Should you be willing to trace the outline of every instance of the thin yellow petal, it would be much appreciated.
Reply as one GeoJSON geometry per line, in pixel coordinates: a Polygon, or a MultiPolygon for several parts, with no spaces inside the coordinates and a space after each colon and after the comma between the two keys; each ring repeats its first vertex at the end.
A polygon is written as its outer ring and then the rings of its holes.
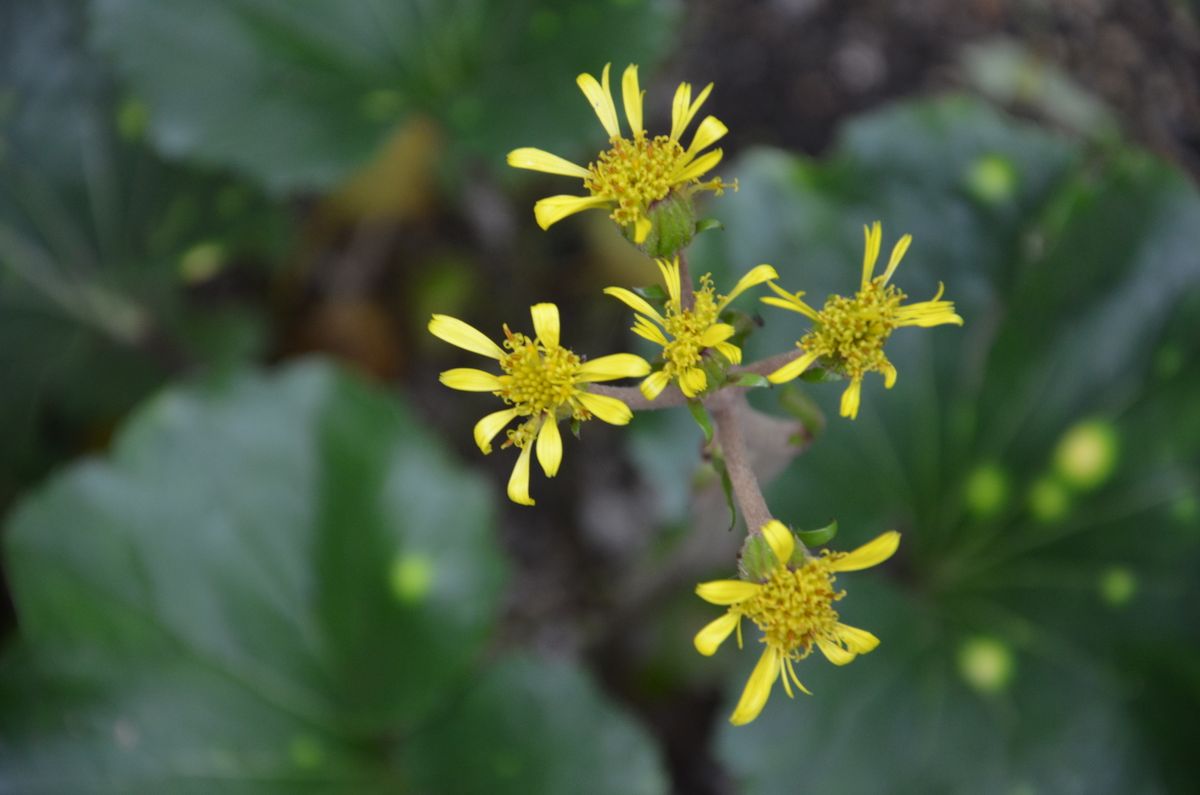
{"type": "Polygon", "coordinates": [[[702,151],[710,146],[727,134],[728,130],[725,124],[713,116],[707,116],[699,125],[685,154],[686,158],[690,160],[702,151]]]}
{"type": "Polygon", "coordinates": [[[787,675],[799,690],[804,693],[811,696],[812,695],[811,691],[807,689],[799,679],[795,672],[793,661],[789,658],[784,659],[784,668],[787,675]]]}
{"type": "Polygon", "coordinates": [[[650,371],[650,364],[642,357],[626,353],[619,353],[604,356],[584,362],[577,371],[576,382],[582,383],[604,381],[630,377],[639,377],[647,375],[650,371]]]}
{"type": "Polygon", "coordinates": [[[885,379],[885,388],[890,389],[895,385],[898,375],[896,368],[889,362],[886,361],[881,365],[885,379]]]}
{"type": "Polygon", "coordinates": [[[703,347],[712,347],[732,337],[736,332],[733,326],[725,323],[714,323],[706,329],[699,339],[699,344],[703,347]]]}
{"type": "Polygon", "coordinates": [[[888,265],[883,275],[883,283],[885,284],[889,281],[912,242],[912,238],[910,234],[905,234],[895,245],[891,254],[888,265]]]}
{"type": "Polygon", "coordinates": [[[721,160],[723,156],[723,149],[714,149],[697,158],[671,176],[671,182],[675,184],[682,184],[699,178],[715,167],[721,160]]]}
{"type": "Polygon", "coordinates": [[[855,653],[847,650],[833,642],[820,638],[817,642],[818,647],[827,659],[832,663],[839,666],[845,665],[853,661],[857,657],[855,653]]]}
{"type": "Polygon", "coordinates": [[[900,540],[900,534],[893,530],[882,534],[870,542],[850,552],[831,555],[826,560],[826,565],[831,571],[844,572],[862,570],[879,564],[891,557],[898,547],[900,540]]]}
{"type": "Polygon", "coordinates": [[[773,282],[769,282],[768,287],[777,294],[779,298],[768,297],[760,298],[762,302],[800,313],[815,321],[820,319],[816,310],[801,299],[805,292],[789,293],[781,288],[773,282]]]}
{"type": "Polygon", "coordinates": [[[635,324],[631,330],[640,336],[652,342],[665,347],[669,343],[666,337],[660,329],[653,325],[651,321],[639,315],[635,321],[635,324]]]}
{"type": "Polygon", "coordinates": [[[746,290],[757,285],[779,278],[777,273],[773,267],[767,264],[760,264],[741,277],[731,292],[722,299],[718,305],[718,309],[722,310],[730,303],[746,290]]]}
{"type": "Polygon", "coordinates": [[[670,382],[670,378],[664,371],[658,371],[651,374],[645,379],[641,383],[639,387],[642,394],[648,400],[653,401],[670,382]]]}
{"type": "Polygon", "coordinates": [[[588,179],[591,173],[585,168],[563,158],[540,149],[529,147],[523,147],[511,151],[507,156],[508,166],[547,173],[588,179]]]}
{"type": "Polygon", "coordinates": [[[652,319],[661,325],[665,324],[664,318],[646,301],[632,291],[619,287],[610,287],[603,290],[604,294],[617,298],[635,311],[652,319]]]}
{"type": "Polygon", "coordinates": [[[635,222],[634,235],[634,242],[640,245],[645,241],[653,227],[653,222],[647,217],[643,215],[638,217],[635,222]]]}
{"type": "Polygon", "coordinates": [[[712,656],[738,625],[741,617],[735,613],[727,613],[708,624],[694,636],[694,645],[698,652],[705,656],[712,656]]]}
{"type": "Polygon", "coordinates": [[[795,540],[790,530],[778,520],[771,520],[764,525],[760,531],[773,553],[777,562],[777,567],[786,566],[791,559],[795,549],[795,540]]]}
{"type": "Polygon", "coordinates": [[[861,395],[861,386],[862,382],[861,377],[852,379],[850,383],[844,391],[842,395],[840,406],[840,415],[851,419],[856,419],[860,403],[861,395]]]}
{"type": "Polygon", "coordinates": [[[541,229],[545,230],[555,223],[570,215],[589,209],[602,207],[611,203],[611,199],[600,196],[588,196],[556,195],[539,200],[534,207],[535,219],[541,229]]]}
{"type": "Polygon", "coordinates": [[[604,422],[615,425],[626,425],[632,418],[632,412],[627,405],[617,398],[584,392],[578,392],[574,398],[593,415],[604,422]]]}
{"type": "Polygon", "coordinates": [[[447,315],[433,314],[428,326],[430,333],[442,340],[463,349],[499,360],[504,354],[503,350],[483,333],[463,321],[447,315]]]}
{"type": "Polygon", "coordinates": [[[660,269],[669,298],[669,304],[677,309],[681,306],[681,275],[677,256],[670,261],[664,258],[657,258],[656,263],[660,269]]]}
{"type": "Polygon", "coordinates": [[[643,132],[642,118],[643,114],[643,93],[640,89],[637,72],[638,66],[630,64],[623,74],[622,87],[623,102],[627,120],[631,129],[631,135],[636,135],[643,132]]]}
{"type": "Polygon", "coordinates": [[[744,725],[752,721],[760,714],[768,699],[772,687],[780,672],[780,654],[773,648],[769,646],[764,649],[763,653],[751,674],[740,699],[730,719],[732,725],[744,725]]]}
{"type": "Polygon", "coordinates": [[[521,505],[531,506],[536,503],[529,495],[531,445],[527,445],[522,448],[509,480],[507,488],[507,494],[510,500],[521,505]]]}
{"type": "Polygon", "coordinates": [[[713,347],[732,365],[740,365],[742,358],[742,350],[737,346],[728,342],[720,342],[713,347]]]}
{"type": "Polygon", "coordinates": [[[616,108],[610,91],[609,80],[610,64],[606,64],[602,72],[601,82],[597,82],[593,76],[587,73],[580,74],[577,78],[577,84],[583,92],[610,138],[620,137],[620,130],[616,108]]]}
{"type": "Polygon", "coordinates": [[[562,441],[556,418],[546,417],[543,421],[537,437],[536,450],[538,460],[546,476],[551,479],[557,474],[562,458],[562,441]]]}
{"type": "Polygon", "coordinates": [[[819,350],[805,353],[766,376],[771,383],[780,384],[790,381],[797,377],[810,367],[820,356],[819,350]]]}
{"type": "Polygon", "coordinates": [[[875,221],[871,227],[864,226],[864,235],[865,241],[861,283],[864,288],[871,282],[871,275],[879,254],[881,242],[881,225],[880,221],[875,221]]]}
{"type": "Polygon", "coordinates": [[[690,398],[695,396],[704,391],[708,384],[707,376],[703,370],[699,368],[689,368],[679,377],[679,386],[684,395],[690,398]]]}
{"type": "Polygon", "coordinates": [[[498,433],[514,419],[518,416],[519,412],[515,409],[505,409],[487,415],[479,420],[474,427],[474,439],[481,452],[489,455],[492,451],[491,442],[498,433]]]}
{"type": "Polygon", "coordinates": [[[869,631],[839,623],[835,627],[835,631],[842,642],[855,654],[866,654],[877,648],[880,642],[878,638],[869,631]]]}
{"type": "Polygon", "coordinates": [[[546,347],[555,347],[559,345],[560,329],[560,318],[557,306],[552,303],[541,303],[531,306],[531,315],[536,336],[546,347]]]}
{"type": "Polygon", "coordinates": [[[691,84],[684,82],[678,86],[673,99],[672,108],[672,126],[669,138],[675,141],[679,141],[686,126],[687,113],[691,103],[691,84]]]}
{"type": "Polygon", "coordinates": [[[719,580],[699,584],[696,588],[696,594],[709,603],[721,606],[728,606],[745,601],[755,596],[761,588],[760,584],[739,580],[719,580]]]}
{"type": "Polygon", "coordinates": [[[496,392],[502,387],[499,377],[491,373],[472,368],[454,368],[441,373],[439,379],[443,385],[456,390],[475,392],[496,392]]]}

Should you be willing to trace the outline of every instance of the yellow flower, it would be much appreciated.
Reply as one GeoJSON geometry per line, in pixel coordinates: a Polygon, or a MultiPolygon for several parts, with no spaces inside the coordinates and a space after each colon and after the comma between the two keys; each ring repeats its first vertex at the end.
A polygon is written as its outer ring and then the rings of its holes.
{"type": "Polygon", "coordinates": [[[644,243],[652,225],[646,211],[678,187],[691,192],[710,189],[719,196],[727,185],[718,178],[702,183],[698,180],[720,162],[723,152],[719,148],[700,154],[727,133],[725,125],[713,116],[704,117],[686,150],[681,143],[682,136],[713,87],[710,83],[693,101],[691,84],[681,82],[674,96],[671,134],[649,137],[642,125],[644,92],[640,90],[636,65],[630,65],[623,74],[622,87],[623,102],[631,138],[623,137],[609,84],[610,63],[605,65],[599,82],[589,73],[580,74],[576,80],[609,136],[609,148],[585,168],[541,149],[525,147],[510,151],[506,162],[514,167],[579,178],[590,196],[556,195],[537,201],[534,210],[536,220],[543,230],[567,216],[590,208],[611,207],[610,217],[621,227],[632,227],[634,242],[644,243]]]}
{"type": "Polygon", "coordinates": [[[669,295],[663,316],[634,292],[618,287],[609,287],[603,292],[620,300],[639,313],[632,330],[640,336],[663,347],[664,367],[648,376],[640,385],[640,390],[648,400],[654,400],[670,382],[675,381],[687,397],[694,397],[707,387],[707,376],[701,365],[707,349],[715,349],[732,365],[740,364],[741,350],[727,340],[736,332],[731,325],[719,321],[720,314],[736,297],[749,288],[779,277],[771,265],[759,265],[743,276],[727,296],[717,296],[709,275],[701,278],[701,289],[695,293],[693,307],[684,311],[681,304],[682,288],[678,257],[671,261],[656,259],[669,295]]]}
{"type": "Polygon", "coordinates": [[[889,559],[898,547],[900,534],[892,530],[849,553],[823,553],[820,557],[808,556],[797,566],[789,565],[795,549],[794,537],[783,524],[773,519],[760,529],[777,563],[763,583],[734,580],[703,582],[695,590],[700,597],[715,605],[728,606],[728,613],[705,626],[695,637],[694,644],[699,653],[709,657],[736,629],[739,648],[742,644],[741,619],[746,616],[762,630],[764,649],[729,720],[739,726],[756,719],[764,706],[776,679],[781,679],[787,696],[793,697],[791,685],[811,695],[795,674],[794,663],[807,657],[816,646],[833,665],[844,665],[877,647],[879,641],[872,633],[841,623],[832,605],[846,594],[834,589],[835,573],[865,569],[889,559]]]}
{"type": "Polygon", "coordinates": [[[906,326],[931,327],[944,324],[963,325],[963,319],[956,314],[953,302],[940,300],[945,288],[940,283],[938,292],[931,300],[901,306],[906,295],[889,282],[911,242],[911,236],[906,234],[895,244],[885,272],[873,278],[873,269],[880,253],[881,225],[877,220],[871,228],[863,227],[866,241],[860,290],[851,298],[832,294],[819,312],[802,300],[803,292],[788,293],[773,283],[769,285],[778,297],[763,297],[763,302],[802,314],[814,321],[814,327],[796,345],[804,351],[802,355],[767,376],[772,383],[784,383],[797,377],[819,358],[826,357],[851,379],[842,396],[840,412],[843,417],[856,418],[859,406],[862,380],[866,372],[879,372],[885,377],[885,387],[890,389],[896,381],[897,371],[882,350],[893,329],[906,326]]]}
{"type": "Polygon", "coordinates": [[[471,325],[450,316],[434,314],[428,325],[429,332],[450,344],[499,361],[500,375],[472,368],[456,368],[440,373],[441,382],[451,388],[465,391],[494,393],[510,407],[490,414],[479,420],[474,429],[474,439],[483,453],[489,455],[493,438],[515,420],[525,418],[514,428],[509,429],[504,447],[512,445],[521,450],[506,490],[510,499],[525,506],[535,504],[529,495],[530,453],[536,447],[537,458],[547,478],[556,476],[562,457],[562,442],[557,423],[565,417],[580,421],[598,418],[613,425],[628,424],[633,414],[622,400],[588,392],[586,384],[648,374],[650,367],[644,359],[631,354],[614,354],[586,361],[559,344],[560,326],[558,308],[552,303],[541,303],[530,307],[535,337],[513,332],[505,324],[503,348],[471,325]]]}

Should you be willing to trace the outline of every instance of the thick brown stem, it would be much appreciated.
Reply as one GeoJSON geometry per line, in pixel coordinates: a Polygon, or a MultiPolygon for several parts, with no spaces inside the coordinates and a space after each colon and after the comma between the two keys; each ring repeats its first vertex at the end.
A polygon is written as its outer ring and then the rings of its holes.
{"type": "Polygon", "coordinates": [[[590,384],[587,389],[592,393],[616,398],[622,401],[633,411],[643,411],[677,407],[686,405],[687,399],[675,385],[667,386],[652,402],[644,397],[637,386],[612,386],[597,384],[590,384]]]}
{"type": "Polygon", "coordinates": [[[749,533],[756,533],[772,518],[758,481],[750,465],[748,450],[737,419],[739,404],[745,401],[744,395],[730,389],[709,403],[715,425],[715,438],[720,447],[736,500],[742,512],[749,533]]]}
{"type": "Polygon", "coordinates": [[[687,261],[686,254],[681,250],[677,255],[678,260],[681,286],[681,308],[685,311],[693,309],[695,297],[694,288],[687,261]]]}
{"type": "Polygon", "coordinates": [[[788,363],[804,354],[803,349],[798,348],[794,350],[782,353],[738,367],[731,368],[732,373],[754,373],[762,375],[768,375],[788,363]]]}

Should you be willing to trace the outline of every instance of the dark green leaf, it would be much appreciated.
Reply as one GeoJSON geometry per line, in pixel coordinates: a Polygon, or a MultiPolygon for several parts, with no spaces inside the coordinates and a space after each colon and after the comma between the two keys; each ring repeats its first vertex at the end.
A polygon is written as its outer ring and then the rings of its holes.
{"type": "Polygon", "coordinates": [[[731,376],[727,382],[728,385],[749,388],[769,388],[773,386],[769,380],[764,376],[756,373],[743,373],[735,376],[731,376]]]}
{"type": "Polygon", "coordinates": [[[709,217],[697,220],[695,224],[695,234],[699,235],[704,232],[712,230],[724,230],[724,224],[718,219],[709,217]]]}
{"type": "Polygon", "coordinates": [[[795,535],[799,538],[803,545],[811,549],[817,547],[826,545],[836,536],[838,529],[838,522],[835,520],[823,527],[811,530],[795,531],[795,535]]]}
{"type": "Polygon", "coordinates": [[[712,444],[714,430],[711,418],[703,403],[694,399],[687,402],[688,409],[693,418],[704,433],[706,443],[712,444]]]}

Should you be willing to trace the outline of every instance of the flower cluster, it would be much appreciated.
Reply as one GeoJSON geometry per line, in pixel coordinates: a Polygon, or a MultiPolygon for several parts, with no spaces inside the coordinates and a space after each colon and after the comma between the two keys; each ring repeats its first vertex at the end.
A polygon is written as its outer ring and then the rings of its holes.
{"type": "Polygon", "coordinates": [[[697,223],[692,196],[700,190],[719,194],[731,184],[706,176],[721,162],[722,150],[711,148],[728,130],[711,114],[700,121],[686,149],[682,139],[712,90],[711,84],[693,97],[691,84],[681,83],[674,94],[669,135],[649,135],[643,124],[643,96],[635,64],[624,70],[620,88],[628,131],[621,128],[605,65],[598,80],[588,73],[576,79],[608,136],[607,147],[584,167],[537,148],[517,148],[507,155],[510,166],[578,178],[586,195],[561,195],[540,199],[533,210],[543,230],[569,215],[590,208],[605,208],[629,240],[655,259],[665,290],[610,286],[603,291],[634,311],[633,333],[656,347],[652,362],[632,353],[615,353],[587,360],[561,344],[559,310],[551,302],[531,306],[532,336],[504,327],[499,343],[462,320],[436,313],[428,324],[430,333],[455,346],[495,361],[494,371],[458,367],[441,373],[442,384],[457,390],[491,393],[505,405],[476,422],[473,436],[480,451],[488,455],[497,436],[519,451],[506,489],[512,502],[530,506],[530,463],[534,453],[546,477],[556,476],[564,454],[560,422],[569,421],[574,429],[594,418],[615,425],[629,424],[634,411],[686,404],[706,432],[708,456],[720,467],[727,496],[741,508],[749,532],[737,578],[702,583],[695,590],[700,597],[727,610],[697,633],[693,644],[702,655],[713,655],[731,634],[743,645],[743,618],[759,629],[762,651],[730,719],[738,726],[756,719],[778,679],[790,698],[796,689],[809,694],[794,667],[816,649],[834,665],[844,665],[880,645],[873,633],[842,623],[835,605],[846,594],[836,586],[836,575],[878,565],[896,553],[901,535],[893,530],[850,552],[811,552],[783,523],[771,517],[752,469],[734,407],[749,411],[741,390],[789,382],[813,366],[845,376],[849,382],[841,397],[840,415],[856,419],[865,374],[876,371],[891,389],[898,373],[883,349],[895,329],[964,323],[940,288],[931,300],[913,303],[890,281],[913,240],[901,236],[881,274],[875,274],[883,236],[879,221],[866,228],[860,285],[853,296],[830,295],[819,310],[777,284],[781,276],[769,263],[750,268],[727,293],[719,293],[710,273],[693,283],[683,249],[706,224],[697,223]],[[760,297],[764,304],[801,314],[811,322],[793,351],[743,366],[742,340],[756,325],[730,311],[732,301],[763,284],[775,294],[760,297]],[[641,379],[637,387],[602,384],[622,379],[641,379]]]}

